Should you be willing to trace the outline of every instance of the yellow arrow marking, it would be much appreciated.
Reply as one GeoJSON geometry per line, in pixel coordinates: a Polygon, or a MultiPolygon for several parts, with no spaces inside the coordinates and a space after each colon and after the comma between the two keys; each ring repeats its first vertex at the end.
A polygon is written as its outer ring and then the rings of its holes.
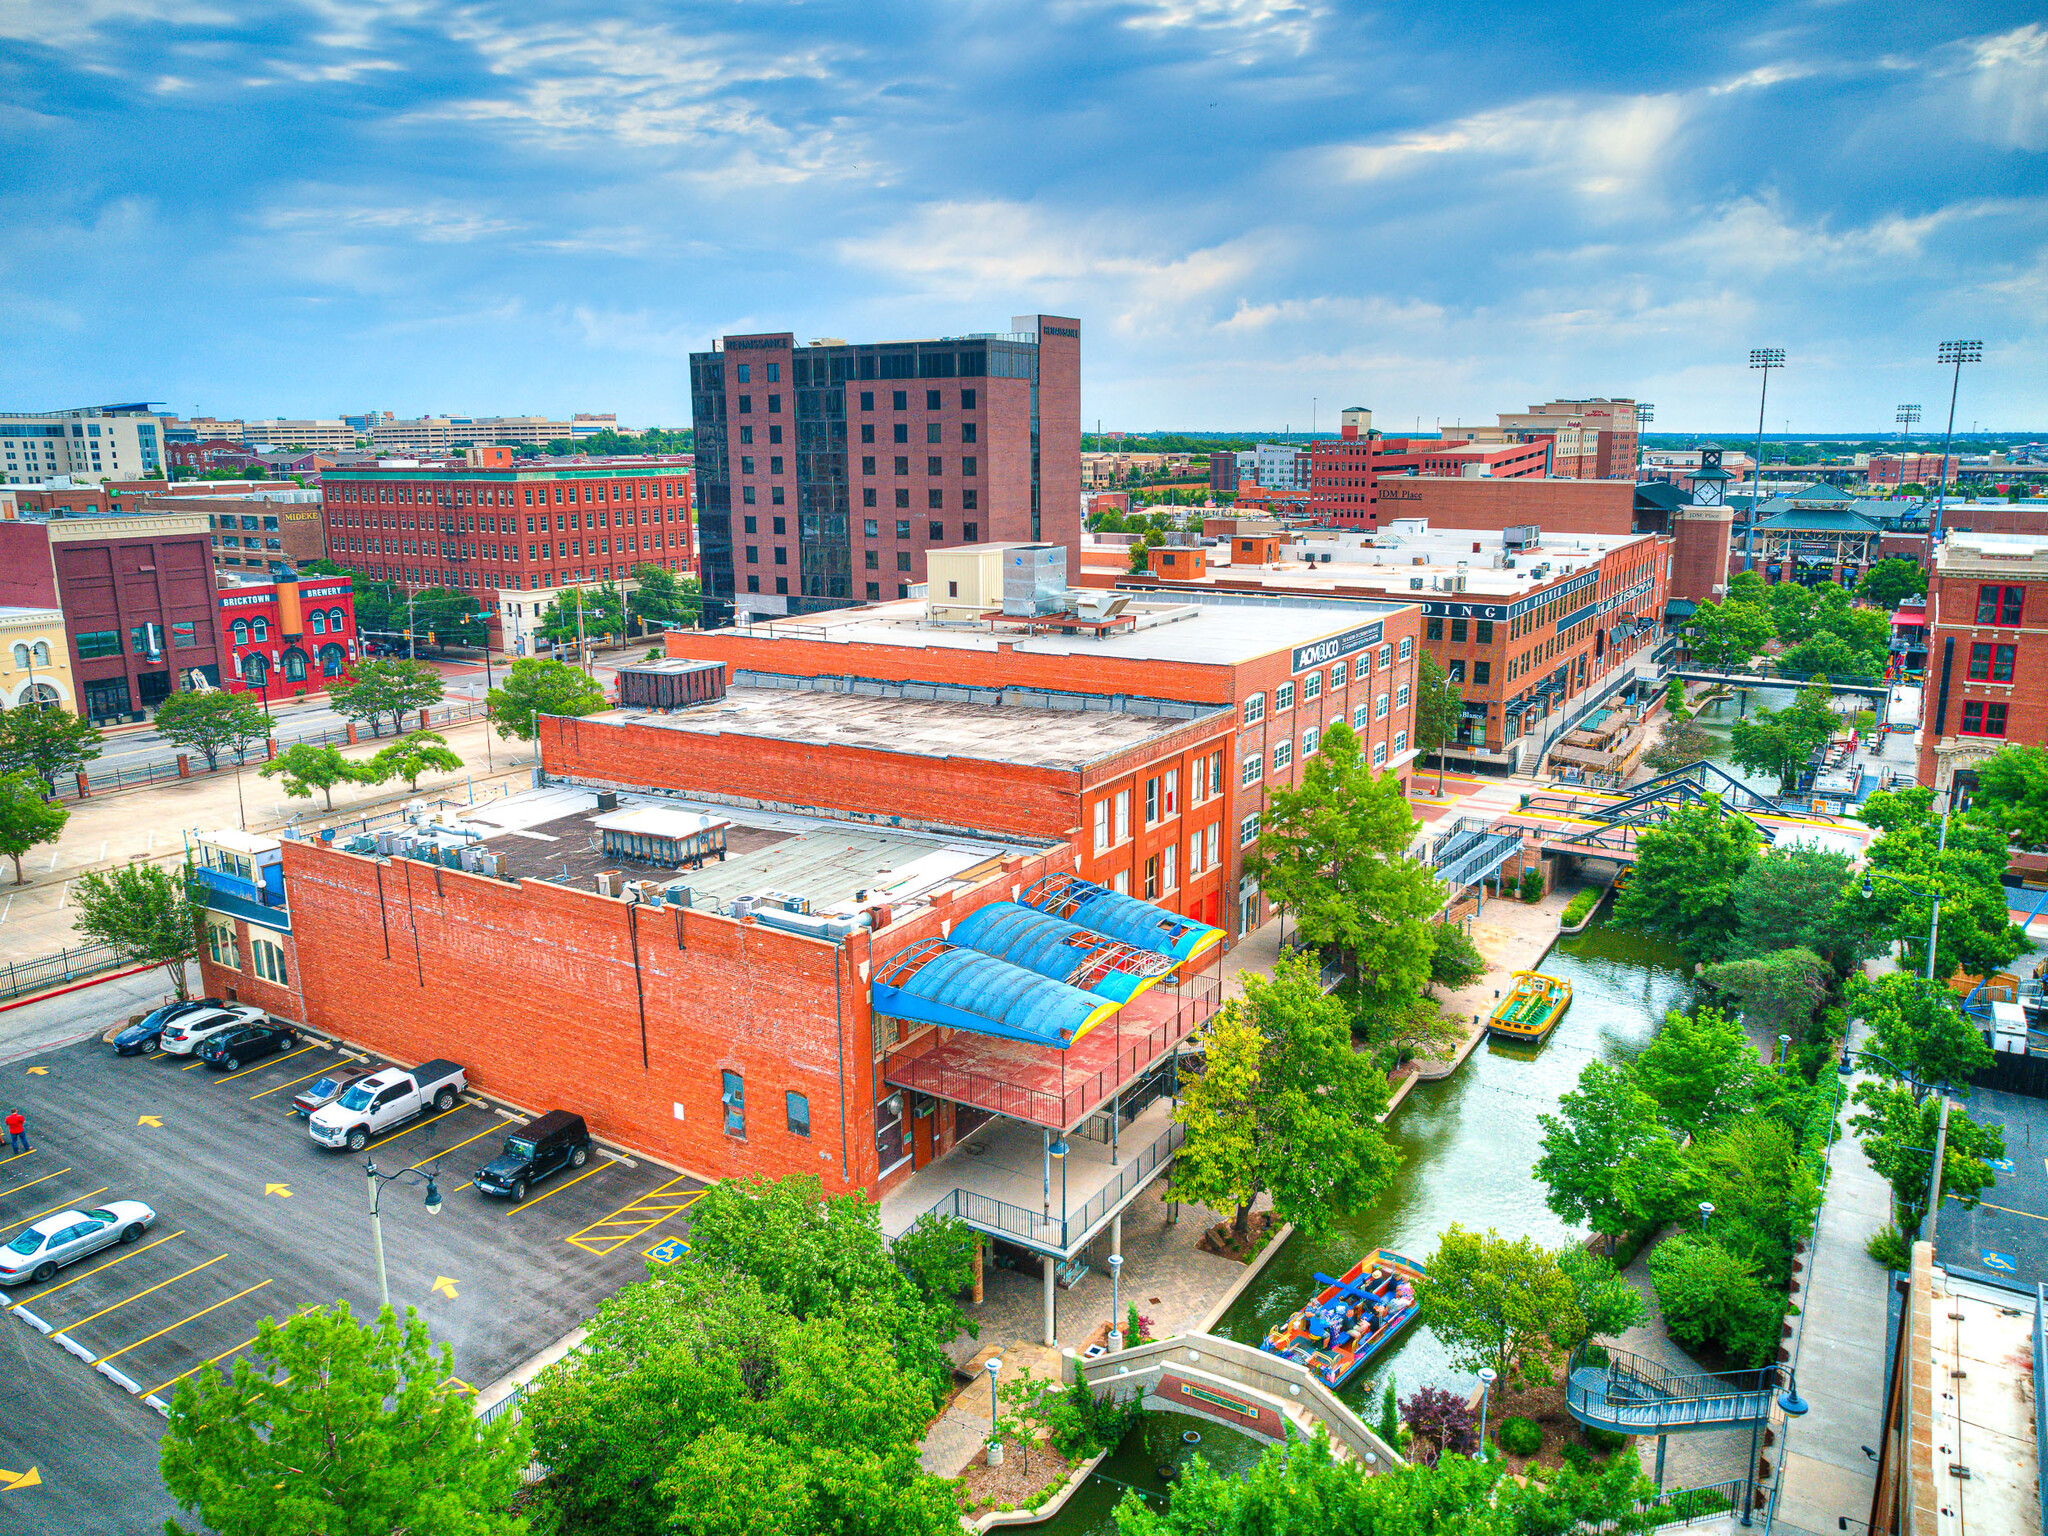
{"type": "Polygon", "coordinates": [[[458,1299],[458,1294],[454,1280],[450,1277],[440,1276],[436,1280],[431,1288],[434,1292],[442,1294],[451,1299],[458,1299]]]}
{"type": "Polygon", "coordinates": [[[286,1185],[275,1183],[267,1183],[264,1188],[265,1195],[274,1194],[284,1198],[292,1197],[292,1192],[286,1185]]]}
{"type": "Polygon", "coordinates": [[[8,1491],[40,1486],[42,1481],[37,1468],[33,1466],[19,1476],[5,1469],[0,1469],[0,1479],[4,1479],[8,1491]]]}
{"type": "Polygon", "coordinates": [[[145,1114],[138,1117],[137,1126],[145,1125],[158,1128],[162,1127],[163,1122],[159,1117],[145,1114]]]}
{"type": "Polygon", "coordinates": [[[48,1075],[48,1068],[40,1066],[35,1066],[26,1070],[31,1075],[48,1075]]]}

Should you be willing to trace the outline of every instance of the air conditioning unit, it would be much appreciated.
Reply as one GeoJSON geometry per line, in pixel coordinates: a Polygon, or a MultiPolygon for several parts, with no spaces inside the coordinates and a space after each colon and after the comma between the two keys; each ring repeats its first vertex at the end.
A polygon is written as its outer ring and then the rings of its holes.
{"type": "Polygon", "coordinates": [[[1423,578],[1418,577],[1410,578],[1409,584],[1410,590],[1423,590],[1426,584],[1423,578]]]}

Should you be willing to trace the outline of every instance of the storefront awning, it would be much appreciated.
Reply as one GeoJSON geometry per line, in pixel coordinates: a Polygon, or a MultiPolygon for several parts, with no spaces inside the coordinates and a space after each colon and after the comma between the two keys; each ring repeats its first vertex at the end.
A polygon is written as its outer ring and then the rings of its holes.
{"type": "Polygon", "coordinates": [[[1169,957],[1125,944],[1121,941],[1014,902],[993,902],[977,909],[953,928],[949,936],[952,943],[975,949],[1052,979],[1123,1004],[1171,974],[1175,964],[1169,957]]]}
{"type": "Polygon", "coordinates": [[[1045,875],[1021,893],[1021,904],[1181,963],[1207,952],[1222,942],[1222,930],[1069,874],[1045,875]]]}
{"type": "Polygon", "coordinates": [[[1118,1004],[976,950],[927,939],[898,952],[875,971],[872,986],[872,1008],[883,1015],[1064,1049],[1093,1026],[1117,1012],[1118,1004]]]}

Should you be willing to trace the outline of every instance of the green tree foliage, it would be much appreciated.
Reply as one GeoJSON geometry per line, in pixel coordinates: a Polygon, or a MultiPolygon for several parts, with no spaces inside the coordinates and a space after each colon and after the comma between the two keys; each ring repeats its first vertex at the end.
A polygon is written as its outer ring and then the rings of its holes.
{"type": "MultiPolygon", "coordinates": [[[[1790,677],[1828,676],[1845,678],[1882,677],[1887,661],[1887,652],[1882,643],[1874,647],[1863,646],[1833,630],[1825,630],[1781,653],[1778,664],[1781,674],[1790,677]]],[[[1883,615],[1873,610],[1855,610],[1855,614],[1869,614],[1882,620],[1883,615]]]]}
{"type": "Polygon", "coordinates": [[[778,1180],[727,1180],[714,1185],[692,1206],[692,1260],[713,1271],[750,1277],[770,1302],[804,1322],[841,1316],[877,1333],[890,1349],[904,1381],[918,1385],[924,1413],[950,1385],[952,1366],[942,1347],[962,1332],[974,1332],[957,1305],[957,1292],[971,1276],[972,1248],[951,1225],[921,1234],[906,1255],[915,1273],[893,1255],[881,1232],[879,1208],[858,1191],[827,1198],[817,1177],[791,1177],[778,1180]]]}
{"type": "Polygon", "coordinates": [[[1413,745],[1420,755],[1437,754],[1440,791],[1444,773],[1443,749],[1456,738],[1463,712],[1462,690],[1426,650],[1417,654],[1418,665],[1413,718],[1413,745]]]}
{"type": "Polygon", "coordinates": [[[609,703],[602,687],[578,668],[565,662],[529,657],[512,662],[503,686],[491,689],[487,701],[487,715],[501,738],[534,739],[537,715],[582,716],[604,710],[609,703]]]}
{"type": "Polygon", "coordinates": [[[584,437],[551,440],[538,451],[548,456],[563,457],[582,455],[599,456],[618,456],[659,455],[693,452],[694,429],[650,427],[638,434],[624,433],[609,429],[584,437]]]}
{"type": "Polygon", "coordinates": [[[1349,1015],[1343,1004],[1323,993],[1315,967],[1303,961],[1282,959],[1271,978],[1246,973],[1244,996],[1225,1005],[1204,1033],[1208,1062],[1202,1074],[1185,1085],[1174,1117],[1188,1132],[1170,1175],[1175,1197],[1233,1212],[1238,1238],[1248,1237],[1251,1207],[1261,1193],[1271,1193],[1275,1215],[1313,1237],[1327,1230],[1334,1219],[1363,1209],[1383,1192],[1400,1160],[1378,1126],[1389,1100],[1385,1078],[1368,1057],[1353,1050],[1349,1015]]]}
{"type": "Polygon", "coordinates": [[[1767,600],[1770,587],[1755,570],[1740,570],[1731,575],[1728,585],[1727,601],[1734,603],[1746,603],[1768,607],[1767,600]]]}
{"type": "Polygon", "coordinates": [[[1614,1241],[1639,1223],[1661,1217],[1671,1202],[1670,1191],[1681,1174],[1676,1144],[1660,1120],[1657,1101],[1644,1091],[1628,1068],[1597,1059],[1583,1068],[1577,1087],[1560,1097],[1557,1113],[1541,1115],[1543,1153],[1534,1166],[1535,1177],[1546,1186],[1546,1205],[1564,1221],[1585,1222],[1595,1233],[1614,1241]]]}
{"type": "Polygon", "coordinates": [[[1165,546],[1165,535],[1155,527],[1147,531],[1129,547],[1127,567],[1131,574],[1142,574],[1150,569],[1150,551],[1165,546]]]}
{"type": "Polygon", "coordinates": [[[16,886],[24,883],[22,860],[33,847],[56,841],[68,819],[69,811],[53,799],[46,799],[41,785],[26,773],[12,772],[0,776],[0,852],[13,860],[16,886]]]}
{"type": "Polygon", "coordinates": [[[1676,1009],[1668,1011],[1661,1030],[1632,1066],[1636,1085],[1653,1099],[1664,1120],[1681,1134],[1698,1138],[1747,1112],[1753,1105],[1761,1063],[1740,1022],[1713,1008],[1703,1007],[1690,1014],[1676,1009]]]}
{"type": "Polygon", "coordinates": [[[1663,725],[1658,742],[1644,753],[1643,762],[1653,773],[1662,774],[1708,759],[1715,753],[1716,743],[1712,735],[1688,716],[1672,715],[1663,725]]]}
{"type": "MultiPolygon", "coordinates": [[[[1911,1219],[1900,1221],[1901,1228],[1916,1228],[1927,1207],[1927,1189],[1940,1122],[1941,1095],[1917,1098],[1912,1090],[1894,1080],[1868,1079],[1857,1085],[1853,1101],[1861,1110],[1850,1118],[1873,1168],[1890,1184],[1901,1211],[1911,1219]]],[[[1962,1106],[1951,1102],[1942,1163],[1941,1194],[1972,1208],[1997,1177],[1990,1163],[2006,1156],[2001,1127],[1975,1121],[1962,1106]]]]}
{"type": "Polygon", "coordinates": [[[449,588],[429,587],[415,593],[409,608],[401,595],[394,603],[390,615],[401,629],[409,621],[418,646],[445,647],[451,645],[482,646],[487,639],[488,622],[474,594],[449,588]]]}
{"type": "Polygon", "coordinates": [[[266,778],[281,778],[281,786],[289,797],[310,798],[315,788],[322,790],[328,811],[333,811],[332,790],[335,784],[359,779],[358,767],[332,745],[293,742],[258,771],[266,778]]]}
{"type": "MultiPolygon", "coordinates": [[[[1869,1051],[1911,1074],[1921,1091],[1939,1083],[1964,1088],[1992,1064],[1993,1054],[1976,1024],[1963,1014],[1959,998],[1946,986],[1910,973],[1892,972],[1874,979],[1858,976],[1850,982],[1847,998],[1851,1010],[1870,1025],[1869,1051]]],[[[1869,1070],[1891,1075],[1893,1069],[1874,1059],[1866,1061],[1869,1070]]]]}
{"type": "Polygon", "coordinates": [[[1769,1034],[1788,1033],[1801,1038],[1808,1022],[1832,989],[1834,968],[1811,950],[1788,947],[1760,957],[1732,960],[1705,967],[1701,974],[1702,982],[1735,998],[1746,1021],[1769,1034]]]}
{"type": "Polygon", "coordinates": [[[77,911],[76,927],[87,937],[109,945],[129,959],[164,967],[180,999],[186,997],[186,964],[197,951],[198,916],[183,877],[154,864],[143,863],[81,876],[71,887],[71,900],[77,911]]]}
{"type": "Polygon", "coordinates": [[[1576,1288],[1555,1257],[1526,1236],[1507,1240],[1491,1229],[1481,1235],[1455,1223],[1443,1232],[1417,1291],[1422,1317],[1458,1367],[1471,1372],[1488,1365],[1498,1372],[1505,1390],[1548,1379],[1575,1343],[1587,1336],[1588,1321],[1578,1309],[1576,1288]]]}
{"type": "Polygon", "coordinates": [[[920,1469],[916,1451],[934,1400],[928,1379],[904,1370],[878,1314],[827,1284],[817,1292],[823,1309],[805,1317],[748,1273],[693,1256],[693,1262],[625,1287],[601,1304],[582,1348],[542,1374],[522,1403],[536,1457],[552,1470],[541,1491],[544,1527],[593,1536],[638,1536],[662,1530],[701,1536],[805,1536],[828,1530],[847,1536],[952,1536],[959,1524],[950,1488],[920,1469]]]}
{"type": "Polygon", "coordinates": [[[1256,850],[1245,861],[1246,870],[1269,896],[1293,913],[1301,939],[1315,946],[1336,946],[1350,958],[1362,983],[1380,998],[1406,999],[1419,995],[1426,983],[1437,930],[1429,921],[1443,894],[1432,870],[1406,852],[1418,827],[1395,776],[1372,772],[1354,732],[1340,721],[1329,725],[1318,752],[1304,765],[1300,786],[1271,791],[1256,850]]]}
{"type": "MultiPolygon", "coordinates": [[[[231,1377],[204,1367],[177,1386],[160,1458],[165,1485],[180,1505],[216,1536],[276,1536],[282,1532],[361,1533],[432,1532],[439,1536],[519,1536],[528,1521],[512,1511],[528,1459],[528,1433],[511,1414],[483,1423],[455,1382],[451,1347],[435,1350],[416,1311],[408,1307],[403,1328],[388,1307],[373,1328],[356,1324],[346,1303],[298,1311],[285,1324],[265,1317],[246,1357],[235,1360],[231,1377]]],[[[186,1528],[173,1519],[165,1530],[183,1536],[186,1528]]]]}
{"type": "Polygon", "coordinates": [[[1741,926],[1741,914],[1736,901],[1736,888],[1762,842],[1754,824],[1741,815],[1722,815],[1719,796],[1709,794],[1703,801],[1681,805],[1663,824],[1645,829],[1638,840],[1632,878],[1615,903],[1614,920],[1620,925],[1667,938],[1697,958],[1712,958],[1723,952],[1741,926]]]}
{"type": "Polygon", "coordinates": [[[1456,924],[1439,924],[1434,927],[1430,980],[1435,986],[1453,989],[1461,988],[1479,980],[1486,973],[1486,960],[1464,928],[1456,924]]]}
{"type": "Polygon", "coordinates": [[[1620,1274],[1611,1260],[1591,1252],[1580,1243],[1570,1242],[1557,1249],[1553,1256],[1571,1287],[1575,1306],[1584,1325],[1581,1331],[1560,1330],[1559,1342],[1567,1351],[1594,1339],[1614,1339],[1648,1320],[1648,1308],[1641,1295],[1620,1274]]]}
{"type": "Polygon", "coordinates": [[[538,639],[574,646],[579,638],[579,610],[581,614],[580,635],[585,642],[596,644],[608,636],[623,636],[626,630],[622,589],[610,584],[591,588],[570,587],[561,590],[542,614],[537,630],[538,639]]]}
{"type": "Polygon", "coordinates": [[[1650,1256],[1649,1268],[1667,1330],[1674,1340],[1687,1348],[1718,1347],[1742,1366],[1759,1366],[1769,1359],[1776,1345],[1784,1309],[1783,1296],[1774,1296],[1746,1262],[1708,1238],[1682,1230],[1660,1243],[1650,1256]]]}
{"type": "Polygon", "coordinates": [[[2028,745],[2007,745],[1977,766],[1978,781],[1971,802],[1971,820],[2024,847],[2037,848],[2048,844],[2048,748],[2028,745]]]}
{"type": "Polygon", "coordinates": [[[215,769],[222,753],[234,750],[243,761],[251,744],[268,736],[271,722],[264,710],[245,693],[214,691],[173,693],[158,708],[154,724],[159,735],[172,744],[202,753],[209,771],[215,769]]]}
{"type": "Polygon", "coordinates": [[[1850,886],[1842,898],[1845,921],[1860,921],[1880,942],[1904,942],[1916,968],[1923,968],[1934,892],[1941,901],[1935,976],[1988,975],[2005,966],[2029,947],[2023,931],[2010,921],[2002,878],[2009,858],[2005,833],[1968,815],[1950,817],[1945,850],[1940,847],[1940,818],[1933,812],[1931,791],[1918,785],[1871,795],[1860,812],[1862,819],[1883,829],[1867,850],[1870,896],[1861,896],[1861,881],[1850,886]]]}
{"type": "Polygon", "coordinates": [[[448,746],[445,738],[432,731],[420,731],[401,738],[354,767],[352,776],[366,783],[379,784],[394,778],[405,779],[409,790],[416,791],[419,779],[429,772],[454,772],[463,766],[462,759],[448,746]]]}
{"type": "Polygon", "coordinates": [[[1734,601],[1733,594],[1726,604],[1703,602],[1685,624],[1691,658],[1701,666],[1733,671],[1743,669],[1773,635],[1773,622],[1768,608],[1758,604],[1734,601]]]}
{"type": "Polygon", "coordinates": [[[1675,675],[1668,679],[1664,697],[1668,719],[1674,721],[1690,718],[1691,714],[1686,701],[1686,688],[1684,680],[1675,675]]]}
{"type": "Polygon", "coordinates": [[[431,666],[408,660],[370,660],[357,663],[354,681],[336,686],[329,692],[335,711],[351,720],[370,723],[373,734],[381,736],[387,719],[394,733],[402,732],[408,718],[441,701],[444,691],[440,676],[431,666]]]}
{"type": "Polygon", "coordinates": [[[1751,715],[1738,717],[1731,725],[1730,756],[1738,766],[1754,773],[1777,775],[1780,795],[1791,793],[1798,774],[1816,748],[1826,741],[1842,724],[1831,708],[1832,693],[1822,676],[1804,686],[1791,704],[1779,710],[1761,709],[1751,715]]]}
{"type": "Polygon", "coordinates": [[[687,572],[679,573],[657,564],[643,563],[632,567],[631,578],[636,586],[627,599],[631,614],[638,619],[656,621],[670,627],[695,626],[701,613],[702,599],[698,577],[687,572]]]}
{"type": "Polygon", "coordinates": [[[100,731],[79,716],[58,708],[43,708],[27,705],[11,710],[0,710],[0,773],[28,772],[43,784],[47,793],[55,796],[58,775],[73,773],[101,755],[104,740],[100,731]]]}
{"type": "Polygon", "coordinates": [[[1837,974],[1845,974],[1869,954],[1870,944],[1862,922],[1841,907],[1841,894],[1850,885],[1851,855],[1801,843],[1762,849],[1744,870],[1733,892],[1740,921],[1728,953],[1737,958],[1760,958],[1784,948],[1803,948],[1819,954],[1831,963],[1837,974]]]}
{"type": "MultiPolygon", "coordinates": [[[[1793,581],[1779,581],[1765,586],[1762,600],[1771,617],[1776,636],[1788,644],[1797,644],[1811,638],[1821,626],[1822,604],[1821,587],[1809,587],[1793,581]]],[[[1834,586],[1827,582],[1821,586],[1834,586]]]]}
{"type": "MultiPolygon", "coordinates": [[[[1714,1205],[1710,1234],[1716,1243],[1739,1258],[1768,1285],[1782,1287],[1789,1279],[1793,1243],[1809,1231],[1820,1200],[1815,1168],[1801,1156],[1793,1128],[1773,1113],[1756,1113],[1730,1121],[1694,1143],[1685,1153],[1690,1172],[1685,1198],[1694,1209],[1702,1198],[1714,1205]]],[[[1822,1093],[1834,1092],[1831,1083],[1822,1093]]]]}

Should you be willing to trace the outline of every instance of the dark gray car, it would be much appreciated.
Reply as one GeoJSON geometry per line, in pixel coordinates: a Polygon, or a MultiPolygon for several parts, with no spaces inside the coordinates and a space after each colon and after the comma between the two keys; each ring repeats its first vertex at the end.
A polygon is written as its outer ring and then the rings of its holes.
{"type": "Polygon", "coordinates": [[[372,1074],[372,1069],[354,1070],[338,1070],[325,1074],[294,1098],[291,1105],[293,1112],[301,1116],[308,1116],[338,1099],[355,1083],[372,1074]]]}

